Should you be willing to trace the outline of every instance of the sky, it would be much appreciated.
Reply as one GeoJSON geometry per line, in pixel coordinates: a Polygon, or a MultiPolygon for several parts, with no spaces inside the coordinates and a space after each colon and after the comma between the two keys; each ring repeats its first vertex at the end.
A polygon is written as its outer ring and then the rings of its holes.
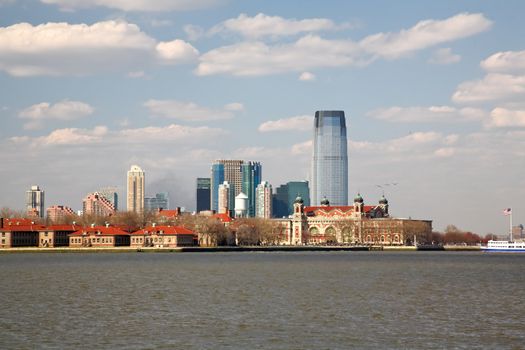
{"type": "Polygon", "coordinates": [[[276,187],[289,181],[308,180],[312,153],[313,119],[316,110],[345,110],[348,129],[350,199],[360,192],[367,204],[376,203],[384,192],[393,216],[433,220],[435,230],[442,230],[449,224],[481,234],[508,232],[508,217],[503,216],[504,208],[512,208],[514,224],[525,223],[525,23],[522,18],[525,8],[523,1],[436,1],[250,0],[0,0],[0,206],[23,210],[25,191],[37,184],[46,192],[46,206],[67,205],[78,211],[86,194],[107,186],[118,186],[122,205],[125,201],[126,171],[135,163],[146,172],[146,195],[169,191],[170,205],[194,210],[196,177],[209,177],[211,162],[216,159],[242,159],[262,162],[264,179],[276,187]]]}

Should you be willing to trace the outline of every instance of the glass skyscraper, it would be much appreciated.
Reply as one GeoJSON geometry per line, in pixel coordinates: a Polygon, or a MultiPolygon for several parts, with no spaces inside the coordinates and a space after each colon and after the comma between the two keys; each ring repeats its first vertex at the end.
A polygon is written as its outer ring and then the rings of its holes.
{"type": "Polygon", "coordinates": [[[196,211],[198,212],[203,211],[210,210],[210,197],[211,189],[210,191],[211,182],[211,178],[197,178],[196,199],[196,211]]]}
{"type": "Polygon", "coordinates": [[[299,196],[302,198],[305,206],[310,206],[310,200],[309,185],[308,181],[291,181],[278,187],[277,187],[275,192],[273,196],[273,216],[278,218],[285,217],[293,214],[293,206],[295,199],[299,196]]]}
{"type": "Polygon", "coordinates": [[[242,179],[242,192],[248,196],[248,200],[247,217],[254,217],[256,213],[256,190],[257,186],[261,183],[262,173],[262,168],[260,162],[253,162],[249,161],[241,165],[242,179]]]}
{"type": "Polygon", "coordinates": [[[219,186],[224,182],[225,178],[224,164],[216,162],[217,163],[212,164],[211,175],[211,182],[210,186],[211,188],[210,205],[210,209],[218,213],[218,192],[219,186]]]}
{"type": "Polygon", "coordinates": [[[328,199],[331,205],[348,205],[348,169],[347,146],[347,138],[345,116],[344,111],[317,111],[315,114],[314,129],[314,142],[312,163],[311,194],[310,198],[312,205],[319,205],[324,196],[328,199]]]}

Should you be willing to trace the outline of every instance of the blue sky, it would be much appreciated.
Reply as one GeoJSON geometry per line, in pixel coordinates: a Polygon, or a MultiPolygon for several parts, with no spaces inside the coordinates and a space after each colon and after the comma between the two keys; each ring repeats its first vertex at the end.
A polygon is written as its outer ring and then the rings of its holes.
{"type": "Polygon", "coordinates": [[[135,162],[146,171],[147,194],[168,190],[173,205],[194,209],[195,177],[209,176],[210,163],[219,157],[262,161],[264,178],[275,187],[287,181],[309,179],[313,114],[320,109],[345,109],[349,136],[349,185],[351,198],[360,190],[368,204],[377,202],[383,189],[396,216],[432,219],[439,230],[450,224],[481,233],[504,233],[508,225],[502,208],[513,207],[515,223],[524,222],[525,97],[525,25],[520,17],[525,7],[521,1],[402,1],[245,1],[223,0],[62,0],[18,1],[0,0],[0,163],[0,206],[22,209],[26,188],[37,183],[46,191],[46,205],[62,204],[79,210],[85,194],[110,185],[124,189],[126,171],[135,162]]]}

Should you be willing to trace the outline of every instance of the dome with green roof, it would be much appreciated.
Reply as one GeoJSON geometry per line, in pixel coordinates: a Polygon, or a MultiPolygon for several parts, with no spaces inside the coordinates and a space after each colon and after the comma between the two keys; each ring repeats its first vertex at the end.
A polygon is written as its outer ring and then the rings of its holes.
{"type": "Polygon", "coordinates": [[[357,203],[362,203],[364,202],[363,198],[360,194],[359,192],[355,198],[354,197],[354,202],[357,203]]]}

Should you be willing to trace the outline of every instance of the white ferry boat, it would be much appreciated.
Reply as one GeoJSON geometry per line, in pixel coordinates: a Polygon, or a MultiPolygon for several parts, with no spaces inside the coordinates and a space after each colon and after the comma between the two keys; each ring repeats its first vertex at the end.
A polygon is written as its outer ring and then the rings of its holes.
{"type": "Polygon", "coordinates": [[[503,241],[489,240],[487,246],[482,246],[481,249],[488,252],[525,252],[525,241],[503,241]]]}

